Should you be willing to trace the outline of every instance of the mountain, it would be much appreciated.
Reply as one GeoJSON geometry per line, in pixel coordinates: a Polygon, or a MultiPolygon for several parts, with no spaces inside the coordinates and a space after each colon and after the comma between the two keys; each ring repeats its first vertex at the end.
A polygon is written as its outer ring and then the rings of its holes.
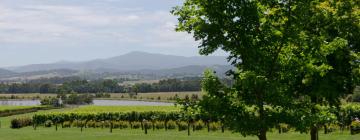
{"type": "Polygon", "coordinates": [[[0,69],[0,77],[9,76],[16,74],[15,72],[4,69],[0,69]]]}
{"type": "Polygon", "coordinates": [[[114,72],[144,70],[155,70],[170,69],[188,66],[194,65],[203,66],[224,65],[228,65],[226,57],[222,56],[199,56],[189,57],[170,55],[159,54],[142,52],[136,51],[138,52],[133,52],[119,56],[105,59],[98,59],[89,61],[81,62],[61,62],[46,64],[37,64],[15,67],[7,68],[16,72],[24,72],[43,71],[59,69],[66,69],[82,71],[109,71],[114,72]]]}
{"type": "Polygon", "coordinates": [[[10,73],[5,74],[1,74],[2,69],[1,71],[0,69],[0,81],[10,81],[17,82],[29,80],[44,78],[59,77],[63,77],[76,76],[79,72],[75,70],[63,69],[55,69],[53,70],[49,70],[39,71],[29,72],[15,73],[10,71],[10,73]]]}

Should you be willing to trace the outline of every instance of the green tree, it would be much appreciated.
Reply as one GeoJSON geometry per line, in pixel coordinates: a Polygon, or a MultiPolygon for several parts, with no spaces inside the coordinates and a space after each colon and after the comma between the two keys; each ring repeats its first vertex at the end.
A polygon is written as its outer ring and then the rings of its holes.
{"type": "MultiPolygon", "coordinates": [[[[200,42],[200,54],[207,55],[221,49],[229,53],[228,60],[239,70],[230,72],[236,83],[230,88],[223,87],[215,88],[205,86],[205,91],[216,96],[209,96],[209,101],[214,100],[227,100],[231,102],[227,110],[219,111],[230,120],[237,122],[227,124],[235,131],[239,131],[244,135],[257,135],[260,140],[266,140],[266,132],[282,122],[292,122],[290,114],[298,105],[309,104],[307,107],[311,110],[310,115],[320,114],[314,109],[316,104],[323,103],[333,106],[338,106],[340,96],[351,93],[354,84],[357,78],[356,73],[359,73],[359,3],[353,0],[332,1],[328,0],[217,0],[186,0],[182,6],[175,7],[172,13],[178,17],[177,31],[184,31],[192,34],[195,39],[200,42]],[[242,123],[245,118],[247,123],[242,123]],[[299,100],[306,96],[305,100],[299,100]],[[220,98],[224,96],[229,98],[220,98]]],[[[310,124],[299,124],[295,127],[309,129],[303,125],[312,125],[311,130],[312,137],[317,134],[316,121],[310,121],[310,124]]],[[[214,79],[209,76],[205,80],[214,79]]],[[[204,83],[212,83],[209,81],[204,83]]],[[[300,115],[308,115],[304,113],[300,115]]]]}

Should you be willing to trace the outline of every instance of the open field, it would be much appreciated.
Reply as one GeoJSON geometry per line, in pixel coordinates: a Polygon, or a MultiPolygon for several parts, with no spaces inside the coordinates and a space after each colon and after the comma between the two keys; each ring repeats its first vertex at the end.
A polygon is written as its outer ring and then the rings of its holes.
{"type": "MultiPolygon", "coordinates": [[[[0,140],[40,140],[44,139],[49,140],[101,140],[165,140],[220,140],[257,140],[257,137],[243,137],[239,134],[228,132],[223,133],[219,132],[213,132],[209,133],[205,131],[198,131],[194,133],[193,132],[191,136],[187,136],[186,131],[179,132],[175,130],[167,131],[154,131],[150,130],[146,136],[141,129],[134,130],[128,129],[114,129],[113,133],[109,133],[107,129],[86,129],[82,132],[77,128],[67,128],[63,129],[61,128],[57,131],[53,128],[41,128],[34,130],[30,127],[26,128],[19,129],[1,128],[0,131],[0,140]]],[[[308,134],[291,133],[283,134],[271,133],[267,135],[269,140],[305,140],[310,138],[308,134]]],[[[360,136],[358,135],[350,135],[348,131],[343,133],[339,132],[326,135],[320,134],[320,140],[357,140],[360,136]]]]}
{"type": "Polygon", "coordinates": [[[0,107],[0,111],[6,110],[10,110],[25,109],[37,107],[41,107],[39,106],[5,106],[1,105],[0,107]]]}
{"type": "Polygon", "coordinates": [[[99,112],[126,112],[135,111],[139,112],[148,111],[166,111],[164,112],[171,111],[179,111],[180,109],[179,107],[171,106],[81,106],[81,107],[70,109],[65,112],[81,112],[86,113],[99,112]]]}

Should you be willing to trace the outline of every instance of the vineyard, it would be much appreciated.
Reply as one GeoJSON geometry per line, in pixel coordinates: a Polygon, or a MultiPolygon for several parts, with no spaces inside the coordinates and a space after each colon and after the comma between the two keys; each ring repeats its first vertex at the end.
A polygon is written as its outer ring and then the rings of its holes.
{"type": "MultiPolygon", "coordinates": [[[[38,113],[31,117],[16,118],[11,121],[11,128],[20,128],[28,126],[32,126],[35,131],[40,127],[54,127],[57,131],[59,127],[64,128],[79,128],[81,132],[86,128],[105,128],[109,129],[109,132],[113,132],[113,129],[142,129],[146,135],[149,129],[156,130],[164,129],[165,130],[174,130],[183,131],[187,130],[189,136],[191,132],[202,130],[207,130],[208,132],[219,131],[223,132],[228,129],[222,122],[220,118],[213,117],[208,115],[200,114],[189,115],[180,111],[175,107],[153,107],[137,106],[121,107],[107,106],[103,107],[95,106],[87,106],[68,110],[64,112],[42,113],[38,113]],[[136,109],[140,111],[131,111],[136,109]]],[[[351,129],[353,124],[355,129],[359,129],[357,122],[351,121],[356,117],[360,117],[360,105],[350,104],[342,107],[340,113],[341,115],[336,118],[336,121],[332,121],[324,125],[329,133],[338,129],[338,130],[351,129]]],[[[279,124],[278,130],[283,133],[293,130],[288,124],[279,124]]]]}

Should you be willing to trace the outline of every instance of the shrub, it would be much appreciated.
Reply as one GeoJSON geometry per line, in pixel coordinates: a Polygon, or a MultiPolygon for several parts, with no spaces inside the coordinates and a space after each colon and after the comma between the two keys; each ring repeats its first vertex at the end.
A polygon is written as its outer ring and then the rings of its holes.
{"type": "Polygon", "coordinates": [[[144,127],[148,128],[146,129],[151,129],[152,127],[152,126],[151,122],[147,122],[149,121],[143,123],[144,127]]]}
{"type": "Polygon", "coordinates": [[[51,127],[52,125],[52,121],[48,120],[44,123],[45,128],[46,127],[51,127]]]}
{"type": "Polygon", "coordinates": [[[162,122],[156,121],[155,124],[155,128],[157,129],[161,129],[165,128],[164,123],[162,122]]]}
{"type": "Polygon", "coordinates": [[[210,130],[215,131],[219,130],[221,128],[221,124],[218,122],[212,122],[208,125],[210,126],[210,130]]]}
{"type": "Polygon", "coordinates": [[[183,130],[187,130],[188,124],[186,122],[180,121],[178,123],[177,121],[178,128],[180,131],[183,130]]]}
{"type": "Polygon", "coordinates": [[[20,128],[28,126],[31,126],[32,124],[32,119],[30,118],[16,118],[11,120],[11,124],[10,127],[14,129],[16,128],[20,128]]]}
{"type": "Polygon", "coordinates": [[[141,127],[141,123],[139,122],[132,122],[133,128],[135,129],[139,129],[141,127]]]}
{"type": "Polygon", "coordinates": [[[202,130],[205,126],[204,122],[200,120],[200,121],[195,122],[194,125],[196,130],[202,130]]]}
{"type": "Polygon", "coordinates": [[[287,133],[290,129],[289,125],[287,124],[282,123],[278,125],[280,126],[279,127],[282,133],[287,133]]]}
{"type": "Polygon", "coordinates": [[[351,127],[351,134],[353,135],[359,133],[360,133],[360,121],[358,120],[354,120],[353,122],[352,120],[351,127]]]}
{"type": "Polygon", "coordinates": [[[167,124],[167,129],[175,129],[176,127],[176,123],[173,121],[168,121],[167,124]]]}
{"type": "Polygon", "coordinates": [[[66,120],[63,124],[63,127],[66,128],[70,128],[71,126],[71,122],[67,121],[66,120]]]}
{"type": "Polygon", "coordinates": [[[113,128],[116,128],[125,129],[129,127],[129,123],[125,121],[117,121],[113,123],[113,128]]]}
{"type": "Polygon", "coordinates": [[[352,99],[353,102],[360,102],[360,92],[355,93],[353,94],[351,99],[352,99]]]}
{"type": "Polygon", "coordinates": [[[98,122],[92,121],[88,121],[86,124],[87,127],[90,127],[95,128],[96,127],[96,123],[98,122]]]}

